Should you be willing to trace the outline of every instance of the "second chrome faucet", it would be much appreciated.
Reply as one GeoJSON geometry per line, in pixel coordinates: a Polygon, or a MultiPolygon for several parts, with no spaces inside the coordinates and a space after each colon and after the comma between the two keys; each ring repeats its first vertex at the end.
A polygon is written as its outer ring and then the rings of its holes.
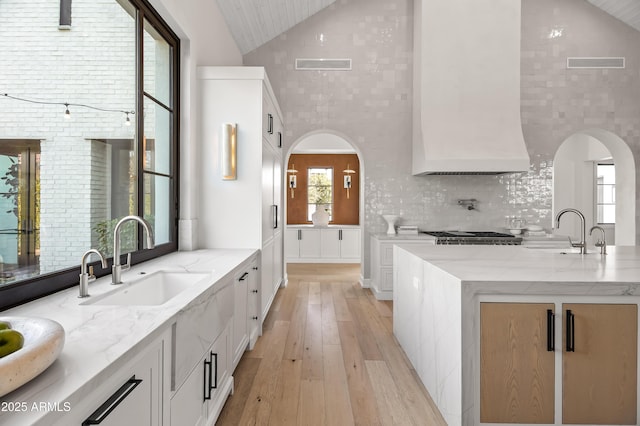
{"type": "Polygon", "coordinates": [[[580,233],[580,243],[573,243],[570,238],[569,240],[572,247],[579,247],[581,254],[587,254],[586,241],[586,236],[585,238],[586,230],[586,222],[585,217],[579,210],[572,208],[567,208],[560,211],[556,216],[556,228],[558,228],[560,224],[560,218],[566,213],[573,213],[577,215],[580,219],[581,224],[580,233]]]}
{"type": "Polygon", "coordinates": [[[112,284],[122,284],[121,276],[121,272],[130,268],[131,262],[131,253],[128,254],[126,265],[120,265],[121,247],[120,235],[122,226],[129,221],[137,221],[143,228],[146,234],[146,239],[147,249],[152,249],[155,247],[153,231],[151,225],[144,219],[138,216],[132,215],[123,218],[117,223],[114,229],[114,234],[113,241],[114,245],[113,254],[112,277],[112,284]]]}

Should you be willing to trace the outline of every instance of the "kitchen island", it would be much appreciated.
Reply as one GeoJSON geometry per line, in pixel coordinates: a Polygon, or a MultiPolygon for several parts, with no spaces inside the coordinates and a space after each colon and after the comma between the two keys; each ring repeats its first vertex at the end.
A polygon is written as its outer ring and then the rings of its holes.
{"type": "Polygon", "coordinates": [[[590,253],[581,255],[568,249],[534,249],[510,246],[432,246],[426,245],[394,246],[394,333],[430,394],[449,425],[562,423],[593,424],[638,424],[637,307],[640,300],[640,247],[608,247],[609,254],[604,256],[592,248],[590,253]],[[579,417],[590,415],[590,406],[600,416],[608,416],[608,407],[617,417],[583,421],[579,417]],[[584,307],[595,309],[595,320],[582,311],[584,307]],[[577,390],[569,391],[573,376],[578,376],[577,390]],[[613,377],[613,391],[600,381],[613,377]],[[573,411],[571,404],[576,398],[581,406],[573,411]],[[616,402],[609,402],[603,392],[610,394],[616,402]],[[582,367],[600,374],[583,373],[582,367]],[[605,342],[599,343],[597,337],[604,334],[605,342]],[[614,353],[595,353],[609,349],[614,353]],[[595,364],[579,366],[589,360],[595,364]]]}

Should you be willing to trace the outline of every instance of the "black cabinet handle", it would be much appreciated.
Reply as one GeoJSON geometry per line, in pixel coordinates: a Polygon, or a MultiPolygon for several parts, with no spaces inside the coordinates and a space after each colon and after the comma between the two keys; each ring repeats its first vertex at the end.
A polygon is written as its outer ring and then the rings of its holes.
{"type": "Polygon", "coordinates": [[[251,293],[256,293],[257,295],[258,291],[259,290],[255,289],[251,291],[253,292],[251,293]]]}
{"type": "Polygon", "coordinates": [[[571,310],[567,310],[566,313],[566,352],[575,352],[575,316],[573,315],[571,310]]]}
{"type": "Polygon", "coordinates": [[[552,309],[548,309],[547,312],[547,351],[554,352],[555,350],[555,316],[552,309]]]}
{"type": "Polygon", "coordinates": [[[282,146],[282,133],[280,132],[278,132],[278,147],[281,148],[282,146]]]}
{"type": "Polygon", "coordinates": [[[207,384],[212,382],[212,375],[211,360],[206,360],[205,358],[204,363],[204,381],[203,379],[204,387],[204,401],[211,399],[211,386],[207,384]]]}
{"type": "Polygon", "coordinates": [[[268,124],[267,133],[269,134],[273,134],[273,115],[269,113],[268,116],[268,124]]]}
{"type": "Polygon", "coordinates": [[[257,316],[253,316],[252,319],[254,320],[258,320],[258,317],[257,316]]]}
{"type": "Polygon", "coordinates": [[[278,206],[274,204],[273,206],[272,204],[273,229],[277,229],[278,227],[278,206]]]}
{"type": "Polygon", "coordinates": [[[82,426],[95,425],[101,424],[115,409],[142,381],[142,379],[136,379],[134,375],[125,383],[108,399],[82,423],[82,426]]]}
{"type": "Polygon", "coordinates": [[[210,352],[210,364],[213,363],[214,376],[213,385],[211,379],[210,380],[210,384],[209,389],[217,389],[218,385],[218,354],[216,353],[210,352]]]}
{"type": "Polygon", "coordinates": [[[239,278],[239,281],[244,281],[249,274],[250,273],[246,272],[239,278]]]}
{"type": "Polygon", "coordinates": [[[342,230],[339,230],[339,240],[342,240],[343,239],[342,230]]]}
{"type": "Polygon", "coordinates": [[[258,268],[259,267],[255,266],[251,268],[254,270],[258,270],[258,268]]]}
{"type": "Polygon", "coordinates": [[[302,234],[300,229],[297,231],[298,235],[298,240],[301,240],[302,238],[302,234]]]}

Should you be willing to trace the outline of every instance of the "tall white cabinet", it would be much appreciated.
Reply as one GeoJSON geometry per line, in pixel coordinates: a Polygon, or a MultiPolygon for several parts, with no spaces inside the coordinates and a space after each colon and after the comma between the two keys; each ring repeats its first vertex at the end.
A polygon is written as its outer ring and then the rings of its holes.
{"type": "Polygon", "coordinates": [[[282,144],[283,124],[282,115],[263,67],[199,67],[197,71],[200,109],[199,122],[199,148],[201,197],[199,201],[198,246],[205,248],[256,248],[261,250],[258,292],[258,313],[260,324],[264,320],[277,290],[283,281],[283,222],[282,201],[283,163],[282,144]],[[220,130],[223,123],[235,123],[237,127],[237,179],[223,181],[220,163],[220,130]]]}

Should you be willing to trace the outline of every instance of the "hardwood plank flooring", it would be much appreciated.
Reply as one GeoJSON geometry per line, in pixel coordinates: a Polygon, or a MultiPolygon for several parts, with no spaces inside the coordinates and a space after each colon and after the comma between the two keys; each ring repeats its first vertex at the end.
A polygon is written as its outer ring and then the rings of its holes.
{"type": "Polygon", "coordinates": [[[280,288],[263,326],[263,333],[253,351],[245,352],[234,374],[235,392],[227,401],[216,425],[317,425],[321,426],[378,425],[447,425],[392,334],[392,302],[375,300],[370,290],[361,288],[359,282],[360,266],[343,264],[289,264],[287,288],[280,288]]]}

